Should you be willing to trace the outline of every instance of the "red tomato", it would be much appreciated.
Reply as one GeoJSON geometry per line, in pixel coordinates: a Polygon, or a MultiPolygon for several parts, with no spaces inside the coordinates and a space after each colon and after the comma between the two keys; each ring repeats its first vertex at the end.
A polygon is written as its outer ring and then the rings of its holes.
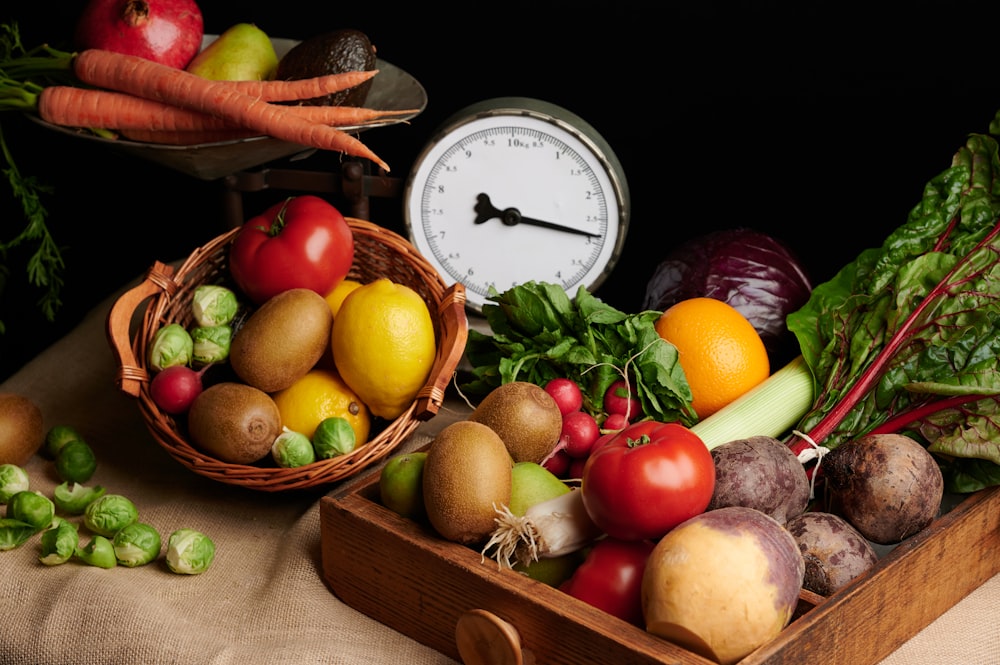
{"type": "Polygon", "coordinates": [[[650,540],[620,540],[613,538],[603,538],[594,544],[584,561],[577,567],[572,576],[559,587],[564,592],[597,608],[640,627],[644,627],[641,597],[641,584],[647,560],[655,545],[650,540]]]}
{"type": "Polygon", "coordinates": [[[591,453],[584,468],[581,490],[583,502],[593,522],[610,536],[627,540],[658,539],[673,527],[705,510],[710,502],[715,486],[715,468],[712,456],[702,440],[687,428],[677,423],[644,421],[628,426],[591,453]]]}
{"type": "Polygon", "coordinates": [[[246,222],[237,234],[229,253],[230,272],[238,287],[255,303],[260,304],[278,293],[294,288],[308,288],[325,297],[348,273],[353,263],[354,241],[351,229],[341,213],[333,206],[319,196],[303,195],[286,199],[246,222]]]}

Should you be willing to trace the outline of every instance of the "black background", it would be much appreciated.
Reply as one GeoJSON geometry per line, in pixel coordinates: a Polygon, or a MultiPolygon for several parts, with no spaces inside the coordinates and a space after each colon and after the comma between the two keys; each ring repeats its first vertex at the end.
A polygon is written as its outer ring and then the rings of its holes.
{"type": "MultiPolygon", "coordinates": [[[[541,3],[318,3],[306,0],[268,3],[202,2],[206,33],[219,33],[236,22],[253,22],[274,37],[301,39],[344,26],[368,33],[380,56],[410,73],[426,88],[429,104],[412,123],[368,132],[362,137],[402,178],[439,123],[468,104],[503,95],[534,97],[568,108],[600,131],[620,159],[630,185],[633,214],[624,256],[598,295],[628,312],[639,309],[646,282],[662,255],[682,240],[715,228],[750,226],[784,239],[801,255],[816,282],[825,280],[863,248],[879,244],[919,200],[925,183],[945,168],[969,133],[984,132],[1000,104],[1000,54],[996,11],[970,3],[909,3],[904,8],[858,8],[842,3],[689,3],[695,7],[650,9],[650,3],[541,3]]],[[[180,259],[224,230],[221,181],[205,182],[87,141],[73,139],[35,125],[17,113],[5,113],[0,123],[19,170],[54,189],[44,200],[49,226],[64,249],[67,283],[56,322],[44,321],[34,304],[40,293],[27,285],[17,251],[7,257],[13,272],[0,296],[0,316],[8,330],[0,339],[0,380],[75,325],[89,309],[158,260],[180,259]]],[[[27,3],[6,1],[0,18],[17,21],[26,47],[46,42],[67,47],[82,0],[27,3]]],[[[0,183],[0,238],[7,241],[24,223],[4,178],[0,183]]],[[[403,233],[400,201],[374,200],[372,220],[403,233]]],[[[337,156],[317,154],[295,167],[334,170],[337,156]]],[[[271,192],[245,198],[247,214],[261,210],[271,192]]]]}

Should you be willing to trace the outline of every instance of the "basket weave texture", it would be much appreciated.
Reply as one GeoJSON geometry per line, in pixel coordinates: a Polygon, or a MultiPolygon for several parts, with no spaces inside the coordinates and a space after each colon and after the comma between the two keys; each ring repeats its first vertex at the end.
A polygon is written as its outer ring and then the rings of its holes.
{"type": "Polygon", "coordinates": [[[232,464],[216,459],[188,442],[183,417],[175,417],[160,411],[148,392],[152,374],[147,367],[148,349],[157,330],[170,322],[191,326],[190,300],[196,287],[205,284],[229,284],[228,251],[238,229],[222,234],[196,250],[176,268],[158,261],[148,270],[143,280],[118,298],[107,315],[106,334],[118,365],[116,382],[120,390],[137,399],[146,424],[154,439],[176,460],[194,472],[220,482],[270,492],[309,488],[341,481],[390,455],[423,421],[435,416],[444,400],[444,394],[464,351],[468,331],[464,288],[458,283],[447,286],[439,274],[404,237],[365,220],[346,218],[354,235],[355,257],[348,278],[364,283],[383,277],[412,288],[423,297],[433,317],[437,346],[435,361],[428,380],[406,411],[383,427],[373,428],[374,437],[349,453],[296,468],[279,468],[268,458],[251,465],[232,464]]]}

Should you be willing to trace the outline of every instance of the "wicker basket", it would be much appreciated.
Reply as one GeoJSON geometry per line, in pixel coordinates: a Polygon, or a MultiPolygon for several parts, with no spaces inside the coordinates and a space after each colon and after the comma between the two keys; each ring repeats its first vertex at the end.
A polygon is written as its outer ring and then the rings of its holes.
{"type": "Polygon", "coordinates": [[[365,283],[382,276],[415,289],[426,301],[433,317],[438,350],[429,379],[406,411],[377,432],[373,438],[350,453],[296,468],[280,468],[266,459],[252,465],[229,464],[216,459],[188,443],[183,419],[162,412],[151,399],[148,386],[152,375],[147,369],[147,349],[159,327],[174,321],[186,326],[191,323],[190,300],[197,285],[228,282],[227,251],[238,229],[227,232],[194,251],[178,268],[156,261],[139,284],[122,294],[111,308],[106,323],[106,334],[118,365],[116,383],[123,392],[137,398],[147,426],[156,441],[179,462],[196,473],[224,483],[270,492],[308,488],[340,481],[385,458],[415,430],[419,423],[436,415],[444,399],[444,393],[463,354],[468,331],[464,288],[458,282],[450,287],[409,242],[393,232],[363,220],[348,218],[355,240],[355,255],[349,278],[365,283]]]}

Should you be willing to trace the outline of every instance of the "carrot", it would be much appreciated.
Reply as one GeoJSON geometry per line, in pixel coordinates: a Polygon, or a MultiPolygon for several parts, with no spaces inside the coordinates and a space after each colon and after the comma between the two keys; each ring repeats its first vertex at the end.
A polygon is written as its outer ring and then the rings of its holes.
{"type": "Polygon", "coordinates": [[[286,141],[320,149],[335,151],[369,159],[388,172],[389,166],[360,140],[336,128],[316,123],[296,114],[291,107],[268,103],[239,91],[230,82],[209,80],[187,72],[139,57],[98,49],[84,49],[74,57],[74,72],[81,81],[92,86],[110,89],[224,118],[234,124],[286,141]]]}
{"type": "Polygon", "coordinates": [[[118,130],[122,137],[133,141],[166,145],[188,146],[226,142],[261,137],[259,133],[253,130],[227,127],[216,129],[192,130],[151,130],[138,128],[118,130]]]}
{"type": "Polygon", "coordinates": [[[231,81],[234,87],[245,94],[267,101],[293,101],[321,97],[355,87],[369,80],[377,74],[379,70],[367,70],[365,71],[351,71],[303,79],[287,80],[261,80],[231,81]]]}
{"type": "MultiPolygon", "coordinates": [[[[48,86],[39,93],[37,104],[38,115],[47,122],[61,126],[100,129],[182,132],[187,131],[246,130],[224,119],[197,111],[190,110],[116,91],[68,86],[48,86]]],[[[296,114],[318,123],[333,126],[359,125],[397,116],[417,113],[418,109],[396,110],[380,110],[361,107],[335,106],[289,106],[296,114]]]]}

